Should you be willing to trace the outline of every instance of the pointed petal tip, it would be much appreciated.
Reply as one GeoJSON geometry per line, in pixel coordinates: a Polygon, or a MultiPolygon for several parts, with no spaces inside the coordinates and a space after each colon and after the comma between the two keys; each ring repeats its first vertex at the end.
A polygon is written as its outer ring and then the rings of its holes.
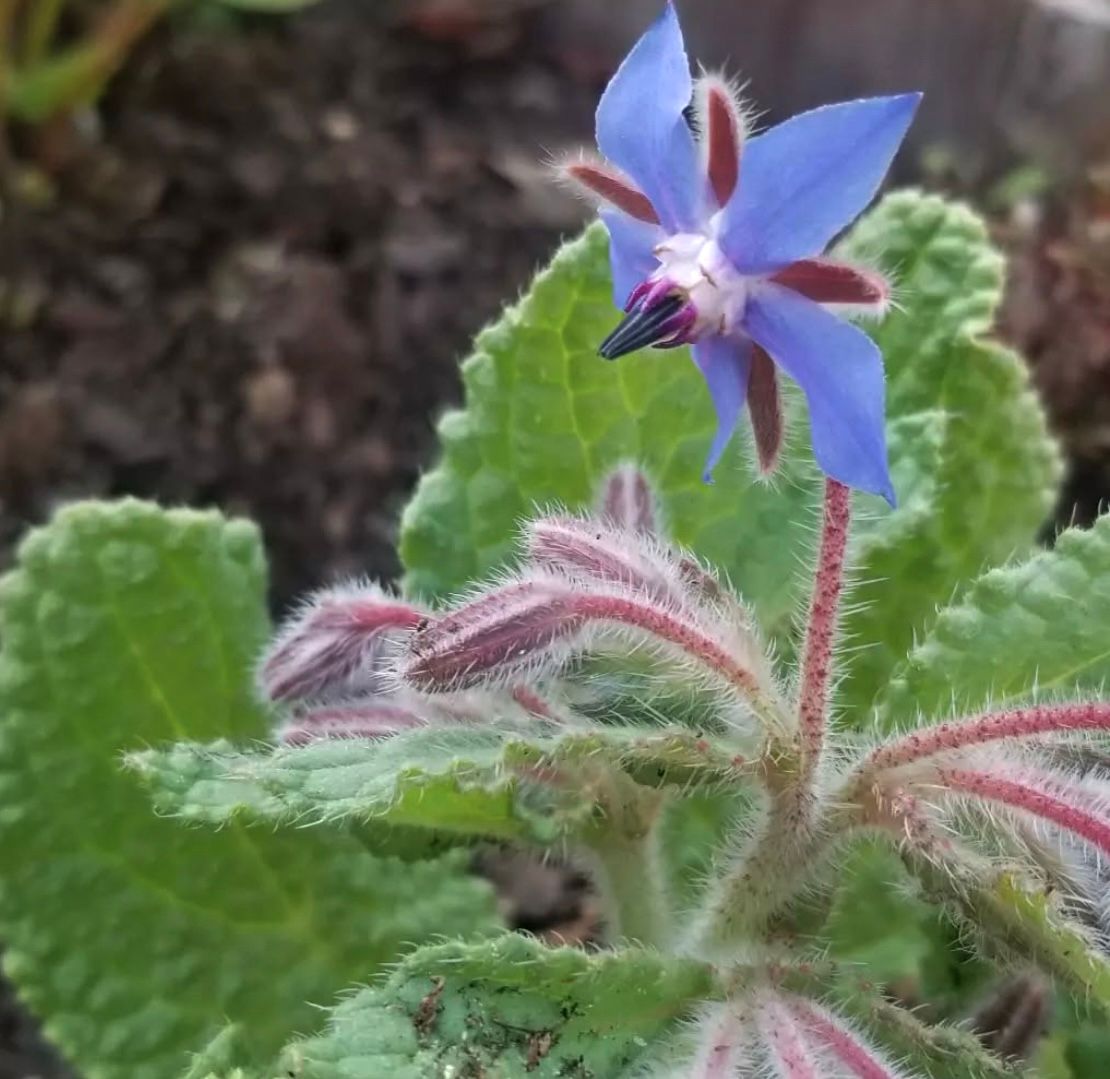
{"type": "Polygon", "coordinates": [[[678,16],[673,4],[668,3],[627,54],[603,92],[595,114],[596,143],[604,156],[631,178],[650,201],[665,226],[672,231],[692,231],[700,222],[703,196],[696,143],[683,115],[690,103],[693,84],[678,16]]]}

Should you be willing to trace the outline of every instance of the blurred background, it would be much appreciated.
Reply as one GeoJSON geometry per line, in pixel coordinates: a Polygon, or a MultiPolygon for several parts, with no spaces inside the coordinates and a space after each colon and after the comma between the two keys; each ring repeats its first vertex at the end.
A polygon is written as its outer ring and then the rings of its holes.
{"type": "MultiPolygon", "coordinates": [[[[548,161],[590,140],[595,99],[623,53],[661,5],[654,0],[0,0],[0,110],[6,115],[0,158],[0,569],[23,531],[69,498],[128,494],[224,509],[260,520],[272,560],[274,606],[338,574],[393,575],[396,516],[421,469],[432,460],[434,418],[461,395],[456,367],[472,336],[588,216],[588,208],[551,182],[548,161]]],[[[1009,289],[997,333],[1023,351],[1070,463],[1067,484],[1045,542],[1060,523],[1090,521],[1110,494],[1110,0],[679,0],[692,55],[745,81],[767,124],[816,103],[879,92],[923,88],[927,99],[894,179],[961,195],[983,212],[1010,259],[1009,289]]],[[[0,1078],[62,1075],[11,1002],[0,1008],[0,1078]]]]}

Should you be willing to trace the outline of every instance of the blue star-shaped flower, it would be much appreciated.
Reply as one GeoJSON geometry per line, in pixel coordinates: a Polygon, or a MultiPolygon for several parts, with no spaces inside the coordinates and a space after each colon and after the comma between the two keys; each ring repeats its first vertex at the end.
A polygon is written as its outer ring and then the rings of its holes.
{"type": "Polygon", "coordinates": [[[690,343],[715,405],[719,425],[705,467],[708,480],[747,404],[762,468],[772,469],[783,437],[776,367],[797,381],[807,398],[816,461],[832,479],[894,501],[884,434],[884,376],[880,351],[867,335],[829,310],[886,310],[890,287],[878,274],[821,257],[828,244],[873,198],[911,122],[921,94],[911,93],[829,105],[797,116],[756,137],[745,138],[744,117],[725,82],[710,75],[693,84],[675,9],[669,4],[628,55],[603,93],[596,116],[597,143],[606,160],[583,160],[566,166],[567,175],[598,197],[609,234],[615,299],[627,315],[599,349],[610,360],[647,345],[670,347],[690,343]],[[693,99],[700,139],[695,139],[684,114],[693,99]]]}

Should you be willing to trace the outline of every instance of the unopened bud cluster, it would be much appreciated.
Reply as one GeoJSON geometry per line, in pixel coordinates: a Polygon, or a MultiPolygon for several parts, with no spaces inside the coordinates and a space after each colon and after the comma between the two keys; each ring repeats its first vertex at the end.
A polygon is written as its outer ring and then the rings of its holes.
{"type": "Polygon", "coordinates": [[[604,484],[594,515],[542,515],[524,525],[518,568],[446,609],[432,611],[369,585],[344,586],[315,594],[283,627],[260,664],[258,682],[263,697],[290,710],[291,718],[280,734],[285,741],[301,743],[320,736],[378,737],[427,723],[474,721],[480,717],[587,722],[559,704],[587,658],[650,660],[658,681],[687,682],[716,694],[730,719],[772,714],[777,692],[768,661],[738,600],[689,554],[673,552],[654,535],[659,514],[648,482],[640,471],[622,466],[604,484]]]}
{"type": "Polygon", "coordinates": [[[1060,898],[1052,910],[1096,947],[1110,938],[1105,865],[1110,856],[1110,774],[1091,743],[1110,732],[1110,703],[1095,702],[1038,703],[926,725],[862,748],[829,738],[836,679],[838,621],[849,553],[850,491],[828,481],[808,616],[794,669],[778,676],[741,600],[693,556],[660,539],[660,508],[643,473],[624,466],[609,476],[592,514],[549,513],[524,524],[515,567],[443,608],[425,607],[371,585],[344,586],[314,594],[280,631],[258,667],[259,691],[285,714],[278,738],[291,746],[322,738],[383,738],[428,725],[514,724],[553,735],[559,726],[615,722],[590,710],[588,689],[618,684],[622,670],[633,672],[645,707],[627,725],[636,734],[658,732],[644,717],[689,723],[659,705],[678,686],[697,704],[696,729],[754,767],[744,773],[754,786],[742,828],[719,852],[697,909],[680,923],[678,910],[661,911],[662,937],[646,942],[715,964],[742,954],[758,973],[734,979],[735,989],[689,1025],[681,1065],[673,1076],[896,1079],[908,1075],[844,1018],[776,979],[773,972],[785,952],[781,934],[801,896],[832,885],[839,851],[859,837],[882,837],[903,853],[907,866],[944,890],[954,915],[979,934],[990,934],[968,895],[989,893],[1002,871],[1060,898]]]}

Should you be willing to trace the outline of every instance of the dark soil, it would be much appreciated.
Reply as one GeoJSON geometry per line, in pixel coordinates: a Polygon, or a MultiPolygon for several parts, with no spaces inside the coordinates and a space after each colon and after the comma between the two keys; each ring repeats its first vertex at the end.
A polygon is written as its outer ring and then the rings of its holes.
{"type": "MultiPolygon", "coordinates": [[[[16,538],[68,498],[130,494],[242,513],[261,522],[271,563],[275,604],[342,573],[393,575],[395,526],[400,505],[431,458],[433,418],[460,395],[456,364],[476,330],[521,289],[563,235],[578,228],[584,208],[549,183],[544,160],[586,140],[606,65],[588,48],[556,56],[526,0],[500,0],[488,21],[399,17],[388,4],[337,0],[288,24],[260,22],[243,34],[166,33],[151,40],[104,106],[100,138],[72,145],[52,198],[24,211],[9,233],[6,253],[18,271],[18,290],[0,346],[0,568],[9,561],[16,538]]],[[[1110,356],[1105,215],[1093,185],[1082,202],[1024,228],[1005,221],[1000,232],[1017,257],[1006,333],[1027,348],[1073,460],[1072,482],[1059,516],[1089,518],[1110,489],[1110,356]]],[[[517,898],[513,916],[535,930],[563,924],[573,939],[588,939],[597,926],[578,882],[560,895],[521,868],[536,896],[517,898]]],[[[18,1012],[0,999],[0,1077],[57,1076],[18,1012]]]]}
{"type": "Polygon", "coordinates": [[[105,137],[67,170],[54,201],[21,222],[17,330],[5,335],[0,373],[0,562],[17,536],[64,498],[130,494],[245,513],[263,524],[278,601],[337,574],[394,572],[393,540],[398,508],[429,456],[433,418],[459,394],[456,363],[474,332],[519,290],[560,239],[579,224],[585,208],[549,183],[544,161],[587,132],[595,88],[570,79],[529,42],[530,18],[514,14],[477,34],[433,26],[443,43],[395,25],[379,5],[356,1],[311,12],[293,30],[265,22],[242,36],[177,36],[153,42],[105,108],[105,137]]]}

